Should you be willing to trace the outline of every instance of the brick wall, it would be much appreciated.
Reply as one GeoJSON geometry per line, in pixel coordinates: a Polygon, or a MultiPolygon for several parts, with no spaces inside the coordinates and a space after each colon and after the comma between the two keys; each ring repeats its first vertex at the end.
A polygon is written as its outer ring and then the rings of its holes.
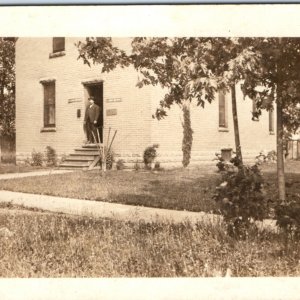
{"type": "MultiPolygon", "coordinates": [[[[82,144],[85,138],[83,130],[83,119],[85,107],[87,103],[87,93],[82,82],[94,80],[103,80],[104,94],[104,141],[106,142],[109,127],[117,132],[113,148],[119,157],[125,159],[130,162],[141,161],[143,152],[146,147],[156,142],[160,145],[159,149],[160,161],[172,164],[181,162],[182,158],[181,144],[182,140],[182,110],[177,106],[172,107],[165,119],[158,121],[151,118],[164,94],[160,88],[147,87],[137,88],[138,75],[132,68],[118,69],[108,74],[102,74],[98,66],[90,68],[81,61],[77,60],[78,52],[74,44],[81,38],[66,38],[66,48],[65,55],[54,58],[49,58],[52,48],[52,38],[19,38],[17,42],[16,57],[16,151],[18,160],[29,157],[34,148],[37,151],[44,151],[47,144],[55,148],[59,155],[70,153],[75,148],[82,144]],[[41,132],[43,125],[43,87],[40,80],[56,79],[56,132],[41,132]],[[116,115],[107,116],[106,111],[112,109],[117,111],[116,115]],[[77,109],[81,109],[81,117],[77,118],[77,109]],[[119,101],[110,101],[117,98],[119,101]]],[[[214,153],[223,148],[234,147],[233,123],[231,113],[231,99],[228,93],[228,131],[224,132],[219,130],[218,123],[218,101],[206,105],[204,109],[192,102],[191,109],[191,119],[194,136],[192,152],[192,162],[210,162],[214,157],[214,153]]],[[[252,102],[248,99],[244,100],[241,91],[237,88],[238,109],[242,148],[245,157],[253,158],[261,150],[275,150],[275,136],[270,134],[268,130],[268,113],[264,112],[259,122],[251,121],[252,102]]],[[[128,50],[130,46],[130,39],[113,39],[117,45],[128,50]]]]}
{"type": "MultiPolygon", "coordinates": [[[[108,130],[110,126],[112,131],[117,130],[117,135],[112,148],[121,156],[141,154],[150,141],[150,125],[151,119],[149,89],[140,89],[136,87],[137,79],[137,73],[132,69],[119,69],[109,74],[101,74],[99,68],[95,67],[90,68],[81,61],[77,60],[78,54],[77,49],[74,45],[80,38],[66,38],[66,55],[53,58],[48,58],[52,50],[52,38],[19,38],[17,42],[16,59],[16,96],[17,100],[16,115],[16,128],[17,132],[16,149],[18,159],[30,156],[32,150],[43,151],[47,145],[54,147],[59,154],[67,154],[82,143],[85,138],[83,130],[83,119],[85,107],[87,103],[87,93],[82,83],[91,80],[103,80],[104,94],[104,139],[106,143],[108,130]],[[56,132],[41,132],[43,125],[43,86],[39,80],[56,79],[56,132]],[[107,116],[106,110],[117,109],[117,115],[107,116]],[[81,109],[81,118],[77,118],[77,109],[81,109]],[[119,102],[112,102],[117,97],[119,102]]],[[[128,39],[116,39],[117,43],[125,48],[129,46],[128,39]]]]}
{"type": "MultiPolygon", "coordinates": [[[[235,149],[231,99],[231,94],[226,94],[228,122],[228,131],[220,130],[218,121],[219,117],[218,99],[211,103],[207,103],[204,108],[197,106],[195,102],[191,104],[191,118],[192,128],[194,132],[193,137],[192,157],[191,164],[196,163],[203,162],[210,163],[215,157],[215,153],[220,151],[223,148],[231,148],[235,149]]],[[[237,108],[239,116],[239,125],[241,144],[244,157],[246,161],[252,161],[261,150],[276,150],[276,146],[275,135],[269,133],[269,113],[264,111],[258,121],[252,121],[252,101],[244,98],[238,85],[236,90],[237,98],[237,108]]],[[[152,120],[152,134],[151,136],[152,142],[160,144],[159,151],[159,161],[171,164],[178,164],[182,159],[182,150],[181,152],[183,131],[182,124],[183,119],[182,112],[178,105],[175,105],[168,111],[168,115],[164,120],[152,120]]],[[[159,102],[163,97],[163,91],[156,90],[153,94],[152,112],[154,112],[159,102]]]]}

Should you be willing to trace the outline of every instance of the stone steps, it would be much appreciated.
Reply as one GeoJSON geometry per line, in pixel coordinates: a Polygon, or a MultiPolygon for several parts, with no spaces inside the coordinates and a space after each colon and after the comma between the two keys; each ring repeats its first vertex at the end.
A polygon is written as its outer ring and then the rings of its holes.
{"type": "Polygon", "coordinates": [[[87,145],[83,145],[79,148],[74,149],[74,153],[69,154],[66,158],[60,165],[59,167],[62,169],[88,169],[95,159],[99,156],[99,152],[96,144],[89,144],[87,145]]]}

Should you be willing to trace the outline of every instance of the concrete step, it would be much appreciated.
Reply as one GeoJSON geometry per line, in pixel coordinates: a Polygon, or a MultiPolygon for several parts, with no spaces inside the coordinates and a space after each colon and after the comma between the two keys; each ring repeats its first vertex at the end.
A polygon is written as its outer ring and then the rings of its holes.
{"type": "Polygon", "coordinates": [[[80,168],[89,167],[89,165],[93,162],[91,161],[70,161],[66,160],[59,166],[62,167],[71,167],[80,168]]]}
{"type": "Polygon", "coordinates": [[[71,161],[75,161],[73,160],[80,161],[92,161],[99,155],[81,155],[75,154],[71,154],[64,160],[71,161]]]}
{"type": "Polygon", "coordinates": [[[75,153],[74,151],[74,155],[91,155],[95,156],[99,155],[99,151],[95,149],[91,149],[87,150],[83,149],[78,148],[80,149],[74,149],[75,153]]]}

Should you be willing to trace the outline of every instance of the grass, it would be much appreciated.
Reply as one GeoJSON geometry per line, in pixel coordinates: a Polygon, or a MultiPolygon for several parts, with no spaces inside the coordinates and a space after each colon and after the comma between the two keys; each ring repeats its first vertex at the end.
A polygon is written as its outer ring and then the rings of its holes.
{"type": "MultiPolygon", "coordinates": [[[[0,180],[0,189],[22,192],[50,195],[73,198],[120,203],[132,205],[144,206],[178,210],[182,210],[212,212],[216,212],[217,207],[212,198],[217,183],[220,179],[220,175],[214,171],[214,167],[208,168],[203,168],[177,169],[158,172],[129,171],[107,171],[106,175],[102,177],[100,171],[80,172],[82,171],[64,174],[22,178],[5,180],[0,180]]],[[[291,194],[300,194],[300,172],[296,173],[300,168],[300,162],[289,162],[286,166],[286,172],[287,192],[291,194]],[[290,169],[293,173],[289,173],[290,169]]],[[[266,191],[271,200],[276,201],[277,182],[275,168],[277,164],[272,164],[263,166],[263,174],[266,184],[266,191]]]]}
{"type": "Polygon", "coordinates": [[[1,163],[0,166],[0,174],[15,173],[21,173],[35,171],[41,170],[45,169],[45,167],[41,167],[26,165],[18,165],[10,163],[1,163]]]}
{"type": "Polygon", "coordinates": [[[284,247],[283,236],[264,232],[251,234],[247,240],[241,241],[235,241],[228,237],[220,226],[215,227],[200,225],[192,226],[188,223],[176,224],[168,224],[136,222],[126,222],[61,215],[43,212],[33,212],[20,209],[16,211],[14,207],[0,209],[0,277],[147,277],[165,277],[224,276],[229,268],[233,276],[300,276],[300,241],[290,242],[289,248],[284,247]],[[3,227],[10,231],[6,237],[3,233],[3,227]]]}
{"type": "Polygon", "coordinates": [[[105,176],[101,176],[99,171],[85,172],[76,172],[58,175],[54,175],[22,178],[11,180],[0,180],[0,189],[23,192],[93,200],[98,200],[135,205],[173,209],[179,210],[204,211],[211,211],[215,209],[215,205],[211,199],[211,195],[214,191],[215,183],[219,176],[218,174],[204,175],[200,169],[178,169],[155,173],[151,172],[146,172],[108,171],[105,176]]]}

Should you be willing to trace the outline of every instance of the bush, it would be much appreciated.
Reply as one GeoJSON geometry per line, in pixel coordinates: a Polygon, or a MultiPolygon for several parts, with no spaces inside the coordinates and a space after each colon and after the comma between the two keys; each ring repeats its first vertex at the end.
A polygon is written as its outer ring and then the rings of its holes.
{"type": "Polygon", "coordinates": [[[153,144],[153,145],[146,148],[144,152],[143,157],[144,163],[146,168],[151,168],[151,165],[154,161],[157,156],[157,152],[156,149],[160,146],[157,144],[153,144]]]}
{"type": "Polygon", "coordinates": [[[125,167],[124,160],[120,159],[116,162],[116,166],[117,170],[123,170],[125,167]]]}
{"type": "Polygon", "coordinates": [[[43,153],[39,152],[36,152],[34,149],[32,153],[31,152],[32,160],[31,165],[34,166],[43,166],[43,160],[44,158],[43,153]]]}
{"type": "Polygon", "coordinates": [[[258,164],[259,163],[263,163],[276,162],[277,158],[277,155],[275,150],[273,150],[268,152],[264,151],[261,151],[258,156],[255,157],[258,164]]]}
{"type": "Polygon", "coordinates": [[[285,233],[289,238],[294,238],[299,239],[300,237],[300,195],[288,195],[287,197],[287,201],[276,206],[275,209],[275,215],[277,220],[277,224],[285,233]]]}
{"type": "Polygon", "coordinates": [[[262,220],[268,211],[268,203],[264,197],[263,184],[263,179],[257,164],[251,167],[240,165],[238,161],[233,161],[236,164],[222,173],[222,181],[220,185],[216,187],[216,192],[213,198],[219,205],[220,211],[224,218],[227,228],[228,235],[238,238],[244,238],[247,236],[249,229],[255,227],[254,222],[257,220],[262,220]],[[236,167],[237,164],[240,167],[236,167]]]}
{"type": "Polygon", "coordinates": [[[47,166],[56,166],[57,164],[57,157],[56,150],[50,146],[47,146],[46,149],[46,162],[47,166]]]}
{"type": "Polygon", "coordinates": [[[133,167],[135,171],[139,171],[141,167],[140,166],[139,161],[137,160],[134,165],[134,167],[133,167]]]}

